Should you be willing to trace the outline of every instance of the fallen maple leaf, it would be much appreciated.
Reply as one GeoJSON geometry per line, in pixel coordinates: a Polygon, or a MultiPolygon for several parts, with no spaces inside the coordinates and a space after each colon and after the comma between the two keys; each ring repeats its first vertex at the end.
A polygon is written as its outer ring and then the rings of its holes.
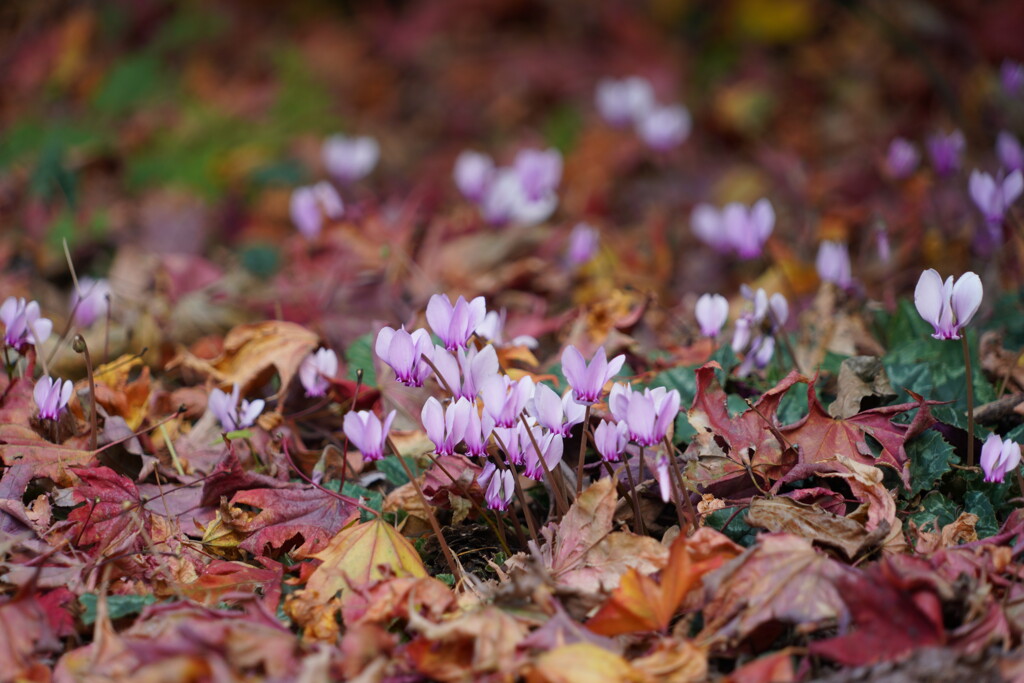
{"type": "Polygon", "coordinates": [[[82,481],[73,491],[75,500],[83,504],[70,512],[67,519],[74,524],[68,534],[78,547],[91,548],[94,553],[112,555],[131,549],[137,550],[143,547],[145,540],[139,529],[145,530],[148,525],[149,514],[144,510],[138,490],[134,482],[106,467],[76,468],[73,473],[82,481]]]}
{"type": "Polygon", "coordinates": [[[427,572],[418,554],[411,544],[389,524],[378,518],[367,522],[350,526],[337,533],[322,550],[313,556],[323,561],[309,578],[305,590],[318,596],[323,602],[333,598],[337,593],[367,586],[374,581],[391,576],[400,577],[426,577],[427,572]]]}
{"type": "Polygon", "coordinates": [[[312,486],[293,484],[286,487],[238,490],[221,510],[223,523],[230,529],[248,535],[238,546],[256,555],[265,555],[267,547],[276,550],[295,542],[292,556],[300,559],[317,552],[327,545],[331,535],[344,527],[351,519],[356,509],[340,497],[334,496],[312,486]],[[250,513],[249,508],[258,508],[257,514],[250,513]]]}
{"type": "MultiPolygon", "coordinates": [[[[838,580],[854,571],[814,549],[809,540],[789,534],[764,534],[758,537],[758,543],[720,570],[704,579],[712,597],[703,610],[706,620],[701,637],[711,643],[733,643],[757,635],[758,631],[776,624],[792,624],[804,631],[810,631],[846,618],[848,611],[837,584],[838,580]]],[[[765,635],[769,641],[774,636],[771,631],[765,635]]]]}
{"type": "Polygon", "coordinates": [[[597,613],[585,625],[597,634],[609,636],[635,632],[654,631],[665,631],[688,593],[705,574],[738,555],[738,551],[723,546],[723,551],[695,561],[690,546],[690,539],[680,535],[672,544],[667,565],[662,571],[659,583],[631,568],[622,575],[619,585],[597,613]]]}
{"type": "Polygon", "coordinates": [[[261,386],[269,380],[274,369],[278,374],[282,391],[288,386],[303,361],[319,344],[319,336],[299,325],[289,322],[272,320],[254,324],[240,325],[229,331],[224,340],[224,349],[220,356],[212,360],[204,360],[183,349],[168,365],[167,369],[182,367],[210,376],[225,386],[239,385],[243,394],[261,386]]]}

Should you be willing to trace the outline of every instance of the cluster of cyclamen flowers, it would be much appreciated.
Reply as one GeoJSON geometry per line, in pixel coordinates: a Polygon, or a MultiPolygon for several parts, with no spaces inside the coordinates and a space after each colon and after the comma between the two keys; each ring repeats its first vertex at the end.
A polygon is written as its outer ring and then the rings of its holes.
{"type": "Polygon", "coordinates": [[[652,149],[663,151],[676,147],[688,138],[692,127],[692,118],[687,108],[679,104],[659,105],[656,100],[653,87],[650,82],[641,77],[632,76],[621,79],[604,79],[598,83],[595,95],[596,106],[603,119],[612,126],[619,128],[632,126],[639,137],[652,149]]]}
{"type": "Polygon", "coordinates": [[[456,161],[453,174],[456,186],[464,197],[478,206],[485,220],[492,225],[534,225],[542,222],[552,215],[558,204],[557,189],[561,181],[563,166],[562,154],[554,149],[543,150],[525,149],[518,152],[511,167],[497,167],[493,159],[485,154],[468,150],[460,154],[456,161]]]}
{"type": "Polygon", "coordinates": [[[774,228],[775,214],[771,203],[766,199],[762,198],[749,207],[737,202],[732,202],[719,209],[705,203],[698,204],[691,213],[691,226],[694,233],[701,241],[723,254],[733,254],[744,260],[756,258],[760,256],[766,243],[774,228]]]}
{"type": "MultiPolygon", "coordinates": [[[[419,388],[432,376],[449,397],[443,401],[429,397],[421,410],[421,422],[438,455],[451,455],[457,452],[485,460],[478,480],[490,508],[504,510],[510,504],[515,488],[515,472],[538,481],[559,466],[563,456],[564,438],[586,419],[588,407],[602,401],[606,384],[621,370],[625,356],[608,359],[602,346],[588,363],[574,346],[567,347],[562,356],[562,368],[570,388],[563,394],[526,376],[515,380],[500,371],[493,335],[489,344],[481,343],[493,333],[493,313],[488,313],[482,296],[469,301],[460,296],[453,304],[446,295],[434,295],[426,308],[427,323],[443,344],[434,345],[426,329],[383,328],[376,337],[376,353],[395,373],[397,382],[419,388]]],[[[631,441],[642,447],[656,447],[664,441],[679,410],[679,392],[662,388],[635,391],[631,387],[614,384],[608,402],[611,421],[599,424],[593,435],[599,454],[608,462],[618,462],[631,441]]],[[[382,421],[369,411],[349,412],[344,421],[344,433],[369,461],[383,456],[394,410],[382,421]]],[[[666,501],[669,494],[668,455],[660,454],[655,469],[666,501]]]]}
{"type": "MultiPolygon", "coordinates": [[[[742,290],[743,296],[752,303],[752,308],[746,311],[736,320],[731,345],[734,352],[744,354],[744,358],[737,370],[739,376],[747,376],[754,368],[764,369],[774,356],[775,336],[788,319],[789,308],[785,297],[778,293],[768,296],[764,289],[752,290],[744,284],[742,290]]],[[[704,294],[698,299],[695,309],[695,317],[703,335],[715,340],[720,334],[729,314],[729,304],[726,298],[719,294],[704,294]]]]}
{"type": "MultiPolygon", "coordinates": [[[[365,177],[373,170],[379,160],[380,150],[377,141],[371,137],[363,136],[349,138],[341,135],[334,135],[325,140],[322,147],[322,156],[325,169],[337,182],[346,185],[365,177]]],[[[292,221],[301,234],[308,239],[315,239],[322,230],[326,219],[338,221],[344,214],[344,204],[336,188],[329,181],[320,181],[313,185],[298,187],[293,191],[290,201],[290,213],[292,221]]]]}

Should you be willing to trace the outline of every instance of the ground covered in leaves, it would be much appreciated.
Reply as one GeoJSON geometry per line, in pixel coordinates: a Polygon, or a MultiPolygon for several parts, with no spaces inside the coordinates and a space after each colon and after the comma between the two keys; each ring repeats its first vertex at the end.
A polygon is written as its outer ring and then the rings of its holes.
{"type": "MultiPolygon", "coordinates": [[[[0,417],[0,680],[709,681],[1024,680],[1024,515],[1018,466],[994,478],[980,453],[989,435],[1024,441],[1024,227],[1012,191],[996,216],[969,186],[974,168],[1006,182],[1024,162],[1002,135],[1024,137],[1024,12],[1019,3],[770,0],[607,2],[541,0],[265,3],[150,0],[86,4],[16,3],[4,7],[0,161],[0,298],[35,300],[54,331],[34,345],[6,317],[0,417]],[[606,463],[595,444],[597,426],[621,420],[607,394],[567,434],[551,473],[518,481],[504,511],[465,445],[439,455],[420,421],[425,400],[449,394],[431,371],[420,388],[400,384],[374,344],[382,327],[424,329],[430,297],[483,296],[505,329],[477,330],[471,349],[491,348],[505,377],[567,391],[563,349],[626,357],[614,381],[681,397],[664,440],[606,463]],[[557,150],[560,170],[549,216],[498,226],[456,186],[452,169],[463,150],[481,151],[506,166],[525,148],[557,150]],[[599,81],[636,74],[648,79],[659,104],[682,103],[692,118],[682,140],[611,125],[594,102],[599,81]],[[979,275],[985,294],[961,341],[934,339],[913,298],[925,268],[979,275]],[[762,242],[724,245],[699,229],[695,206],[771,200],[775,229],[762,242]],[[374,137],[380,159],[364,177],[341,183],[325,165],[320,144],[333,133],[374,137]],[[705,334],[694,312],[700,294],[718,292],[728,298],[729,330],[756,321],[759,347],[705,334]],[[348,414],[395,415],[384,457],[368,461],[342,428],[348,414]],[[328,179],[344,209],[296,213],[293,191],[328,179]],[[335,350],[341,362],[313,396],[302,366],[320,348],[335,350]],[[83,318],[71,301],[89,277],[110,283],[99,314],[83,318]],[[819,259],[819,243],[842,244],[850,258],[845,276],[819,259]],[[758,289],[785,297],[786,314],[752,315],[758,289]],[[38,391],[46,376],[74,382],[65,406],[38,391]],[[942,156],[928,141],[957,129],[964,137],[942,156]]],[[[490,455],[515,474],[496,438],[490,455]]]]}

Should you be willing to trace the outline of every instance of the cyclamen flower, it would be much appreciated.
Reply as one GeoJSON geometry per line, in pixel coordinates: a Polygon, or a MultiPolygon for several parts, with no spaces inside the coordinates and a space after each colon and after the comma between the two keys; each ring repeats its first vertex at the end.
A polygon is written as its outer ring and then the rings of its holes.
{"type": "Polygon", "coordinates": [[[500,312],[490,311],[485,315],[483,322],[479,324],[475,330],[477,336],[487,340],[497,347],[514,346],[524,346],[528,348],[534,348],[538,347],[538,341],[533,337],[526,335],[520,335],[506,342],[504,338],[504,332],[507,312],[503,308],[500,312]]]}
{"type": "Polygon", "coordinates": [[[1004,178],[997,179],[986,173],[976,170],[971,173],[969,184],[969,192],[974,202],[983,213],[987,224],[997,226],[1002,224],[1007,210],[1020,196],[1024,190],[1024,177],[1020,170],[1015,170],[1004,178]]]}
{"type": "Polygon", "coordinates": [[[383,422],[373,413],[369,411],[351,411],[345,415],[343,423],[343,430],[347,438],[361,451],[365,462],[375,461],[382,459],[390,426],[396,415],[396,411],[391,411],[383,422]]]}
{"type": "Polygon", "coordinates": [[[430,297],[426,310],[426,318],[432,330],[443,342],[447,350],[454,351],[467,345],[475,330],[483,321],[486,315],[486,304],[482,295],[468,302],[461,295],[453,306],[447,295],[436,294],[430,297]]]}
{"type": "Polygon", "coordinates": [[[848,249],[845,243],[829,241],[823,241],[820,245],[816,260],[816,267],[818,274],[822,281],[832,283],[841,288],[846,289],[852,285],[852,269],[848,249]]]}
{"type": "Polygon", "coordinates": [[[472,402],[472,409],[469,413],[468,420],[463,439],[468,455],[475,457],[483,457],[487,455],[487,446],[494,427],[493,420],[485,413],[482,417],[478,412],[476,404],[472,402]]]}
{"type": "Polygon", "coordinates": [[[323,144],[322,151],[324,164],[328,172],[342,182],[347,183],[363,178],[371,172],[378,162],[380,151],[378,143],[374,138],[365,136],[349,138],[341,135],[335,135],[326,139],[323,144]]]}
{"type": "Polygon", "coordinates": [[[582,423],[585,415],[585,407],[574,400],[572,392],[567,392],[561,397],[547,385],[537,384],[532,403],[532,413],[538,423],[553,433],[563,437],[568,436],[575,425],[582,423]]]}
{"type": "Polygon", "coordinates": [[[439,455],[453,455],[458,444],[463,440],[470,422],[470,413],[476,411],[476,405],[465,399],[460,399],[452,403],[445,409],[436,398],[431,397],[426,400],[421,411],[421,421],[428,436],[435,446],[435,452],[439,455]]]}
{"type": "Polygon", "coordinates": [[[983,445],[980,460],[980,465],[984,473],[984,482],[1002,483],[1006,474],[1016,469],[1021,461],[1021,448],[1019,444],[1008,439],[1004,440],[995,434],[990,434],[983,445]]]}
{"type": "Polygon", "coordinates": [[[498,170],[495,177],[480,205],[481,212],[488,223],[497,226],[510,224],[527,226],[539,224],[551,216],[557,207],[558,196],[552,191],[533,200],[527,194],[515,169],[505,168],[498,170]]]}
{"type": "Polygon", "coordinates": [[[108,280],[84,277],[79,280],[79,288],[72,293],[71,300],[71,306],[74,313],[74,322],[81,327],[88,327],[97,320],[107,315],[111,293],[111,288],[108,280]]]}
{"type": "Polygon", "coordinates": [[[927,147],[935,172],[941,176],[948,176],[960,169],[961,163],[961,156],[966,145],[964,136],[961,131],[955,130],[946,136],[938,132],[927,139],[927,147]]]}
{"type": "Polygon", "coordinates": [[[619,462],[622,454],[625,450],[629,440],[629,434],[628,427],[625,422],[614,422],[602,421],[595,430],[594,435],[595,446],[604,461],[612,463],[619,462]]]}
{"type": "Polygon", "coordinates": [[[714,338],[718,336],[728,317],[729,307],[728,299],[719,294],[703,294],[697,301],[695,309],[695,315],[703,336],[714,338]]]}
{"type": "Polygon", "coordinates": [[[290,215],[294,224],[301,234],[308,239],[312,239],[320,235],[324,222],[324,216],[334,220],[341,218],[344,213],[344,205],[341,198],[333,186],[324,180],[315,185],[296,188],[291,195],[290,204],[290,215]]]}
{"type": "Polygon", "coordinates": [[[73,384],[70,380],[53,379],[48,376],[43,376],[36,383],[32,394],[39,411],[39,415],[41,419],[57,420],[69,401],[73,390],[73,384]]]}
{"type": "Polygon", "coordinates": [[[461,194],[467,199],[475,203],[482,201],[492,183],[495,173],[495,165],[491,157],[485,154],[468,150],[462,152],[456,160],[453,174],[455,183],[461,194]]]}
{"type": "Polygon", "coordinates": [[[517,424],[520,414],[534,394],[534,382],[526,375],[514,383],[509,377],[502,375],[487,380],[481,389],[485,412],[492,418],[496,427],[507,428],[513,427],[517,424]]]}
{"type": "Polygon", "coordinates": [[[775,214],[771,204],[767,199],[760,199],[749,208],[738,202],[729,203],[719,211],[708,204],[700,204],[695,207],[691,215],[691,226],[697,237],[720,252],[727,253],[734,253],[744,260],[759,257],[774,227],[775,214]]]}
{"type": "Polygon", "coordinates": [[[1018,62],[1010,60],[1004,60],[1001,66],[1000,72],[1002,87],[1007,94],[1012,96],[1017,94],[1024,85],[1024,65],[1018,62]]]}
{"type": "Polygon", "coordinates": [[[641,139],[651,148],[658,151],[665,151],[681,144],[688,138],[692,127],[692,119],[688,110],[682,105],[659,107],[648,112],[637,122],[637,132],[641,139]]]}
{"type": "Polygon", "coordinates": [[[514,473],[509,469],[498,470],[494,463],[487,461],[478,477],[478,482],[481,487],[486,489],[485,500],[488,508],[503,511],[507,509],[511,501],[515,491],[514,473]]]}
{"type": "Polygon", "coordinates": [[[626,415],[626,423],[632,440],[642,446],[648,447],[658,444],[664,439],[678,414],[681,398],[677,390],[666,390],[663,386],[647,390],[643,393],[633,392],[629,399],[626,415]]]}
{"type": "Polygon", "coordinates": [[[317,397],[324,396],[330,385],[328,378],[334,378],[338,371],[338,359],[336,353],[332,350],[323,348],[305,357],[299,369],[299,377],[307,397],[317,397]]]}
{"type": "Polygon", "coordinates": [[[528,200],[537,201],[553,193],[557,188],[561,179],[563,168],[562,154],[557,150],[552,148],[547,150],[524,149],[517,153],[513,167],[528,200]]]}
{"type": "Polygon", "coordinates": [[[981,279],[974,272],[967,272],[954,282],[952,275],[944,283],[938,272],[931,268],[922,272],[915,290],[915,305],[921,317],[932,325],[935,331],[932,337],[938,339],[959,339],[961,329],[968,324],[979,308],[983,295],[981,279]]]}
{"type": "Polygon", "coordinates": [[[996,150],[1001,164],[1006,171],[1011,172],[1017,170],[1024,170],[1024,152],[1018,139],[1013,135],[1007,131],[1003,131],[998,134],[996,150]]]}
{"type": "Polygon", "coordinates": [[[655,100],[653,88],[649,81],[641,77],[633,76],[621,79],[602,79],[597,86],[595,96],[596,105],[599,113],[606,122],[615,127],[621,127],[638,124],[655,106],[655,100]]]}
{"type": "Polygon", "coordinates": [[[737,371],[739,376],[745,376],[755,367],[762,369],[767,366],[773,356],[775,345],[774,336],[788,319],[788,302],[781,294],[775,293],[769,297],[763,289],[752,290],[744,284],[742,288],[744,296],[753,302],[753,308],[738,319],[735,326],[732,342],[732,350],[737,353],[745,353],[744,359],[737,371]]]}
{"type": "Polygon", "coordinates": [[[6,327],[4,339],[5,344],[19,351],[28,345],[38,346],[49,338],[53,325],[51,320],[41,317],[39,304],[34,301],[28,302],[23,298],[8,297],[0,307],[0,319],[6,327]]]}
{"type": "Polygon", "coordinates": [[[570,233],[567,254],[570,265],[577,267],[581,266],[592,260],[598,249],[598,234],[596,230],[585,222],[579,222],[570,233]]]}
{"type": "Polygon", "coordinates": [[[429,365],[422,360],[423,355],[430,359],[433,352],[433,344],[426,330],[418,329],[411,333],[407,332],[404,326],[398,330],[387,327],[382,328],[378,334],[375,344],[376,355],[393,369],[399,382],[409,387],[420,387],[431,372],[429,365]]]}
{"type": "Polygon", "coordinates": [[[218,388],[214,388],[211,392],[208,401],[208,408],[219,421],[225,431],[231,432],[247,428],[252,425],[264,409],[265,401],[259,398],[253,401],[240,400],[240,386],[235,384],[230,395],[218,388]]]}
{"type": "Polygon", "coordinates": [[[606,361],[606,353],[603,347],[599,347],[588,366],[579,350],[574,346],[570,345],[563,352],[561,358],[562,370],[573,391],[573,397],[578,403],[587,404],[592,404],[599,401],[603,394],[604,385],[619,372],[625,360],[625,356],[620,354],[610,361],[606,361]]]}
{"type": "MultiPolygon", "coordinates": [[[[521,466],[525,464],[525,451],[523,447],[523,443],[528,443],[528,438],[525,434],[525,427],[521,422],[517,422],[514,427],[493,427],[492,432],[498,442],[502,447],[506,455],[507,462],[512,465],[521,466]]],[[[484,417],[489,417],[486,412],[484,417]]]]}
{"type": "Polygon", "coordinates": [[[920,161],[920,154],[914,145],[903,137],[897,137],[891,141],[887,151],[885,167],[890,176],[896,179],[906,178],[915,171],[920,161]]]}
{"type": "Polygon", "coordinates": [[[542,436],[537,428],[533,430],[533,441],[525,429],[520,433],[521,445],[524,452],[524,476],[534,480],[539,481],[544,477],[545,465],[548,472],[554,469],[562,459],[564,444],[562,438],[555,434],[550,433],[542,436]],[[534,439],[540,449],[540,455],[534,445],[534,439]],[[543,458],[543,465],[540,459],[543,458]]]}
{"type": "Polygon", "coordinates": [[[446,384],[451,391],[454,399],[464,398],[475,400],[484,382],[490,378],[499,375],[499,364],[494,345],[487,345],[478,351],[472,345],[467,349],[459,348],[455,356],[440,346],[434,346],[433,361],[439,375],[439,383],[446,384]]]}

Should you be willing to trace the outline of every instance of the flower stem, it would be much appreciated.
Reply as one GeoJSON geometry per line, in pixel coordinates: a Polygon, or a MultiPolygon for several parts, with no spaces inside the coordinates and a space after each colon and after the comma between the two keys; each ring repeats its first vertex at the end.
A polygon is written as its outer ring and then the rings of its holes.
{"type": "Polygon", "coordinates": [[[90,449],[94,451],[97,449],[98,434],[95,383],[91,357],[84,337],[80,333],[73,339],[73,347],[76,352],[80,353],[84,356],[87,372],[90,394],[90,449]]]}
{"type": "MultiPolygon", "coordinates": [[[[536,524],[534,519],[517,473],[515,472],[513,464],[510,462],[509,467],[513,469],[513,479],[515,492],[520,502],[530,535],[534,543],[539,545],[536,529],[536,524]]],[[[492,432],[492,436],[496,441],[501,449],[507,454],[509,450],[497,434],[492,432]]],[[[499,470],[503,464],[497,454],[489,452],[499,470]]],[[[521,537],[521,531],[517,522],[516,529],[521,537]]]]}
{"type": "Polygon", "coordinates": [[[579,498],[582,489],[583,473],[587,439],[587,433],[590,421],[592,404],[587,404],[581,430],[580,445],[576,476],[576,498],[579,498]]]}
{"type": "Polygon", "coordinates": [[[561,486],[550,470],[532,430],[526,420],[525,413],[521,413],[519,417],[535,451],[539,462],[550,484],[555,495],[556,504],[559,510],[559,515],[564,517],[568,510],[568,504],[561,486]]]}
{"type": "Polygon", "coordinates": [[[428,520],[437,538],[451,573],[458,580],[461,575],[458,565],[450,548],[442,533],[441,528],[434,513],[433,506],[427,501],[417,480],[390,436],[386,437],[388,447],[398,460],[414,488],[421,501],[428,516],[428,520]]]}
{"type": "Polygon", "coordinates": [[[973,467],[975,462],[974,455],[974,408],[973,377],[968,344],[966,334],[960,334],[962,345],[966,377],[967,399],[968,436],[967,443],[967,467],[973,467]]]}
{"type": "Polygon", "coordinates": [[[634,520],[634,532],[643,535],[645,534],[645,529],[641,514],[641,510],[639,500],[639,494],[633,478],[628,460],[624,463],[628,482],[630,487],[635,519],[634,520]]]}

